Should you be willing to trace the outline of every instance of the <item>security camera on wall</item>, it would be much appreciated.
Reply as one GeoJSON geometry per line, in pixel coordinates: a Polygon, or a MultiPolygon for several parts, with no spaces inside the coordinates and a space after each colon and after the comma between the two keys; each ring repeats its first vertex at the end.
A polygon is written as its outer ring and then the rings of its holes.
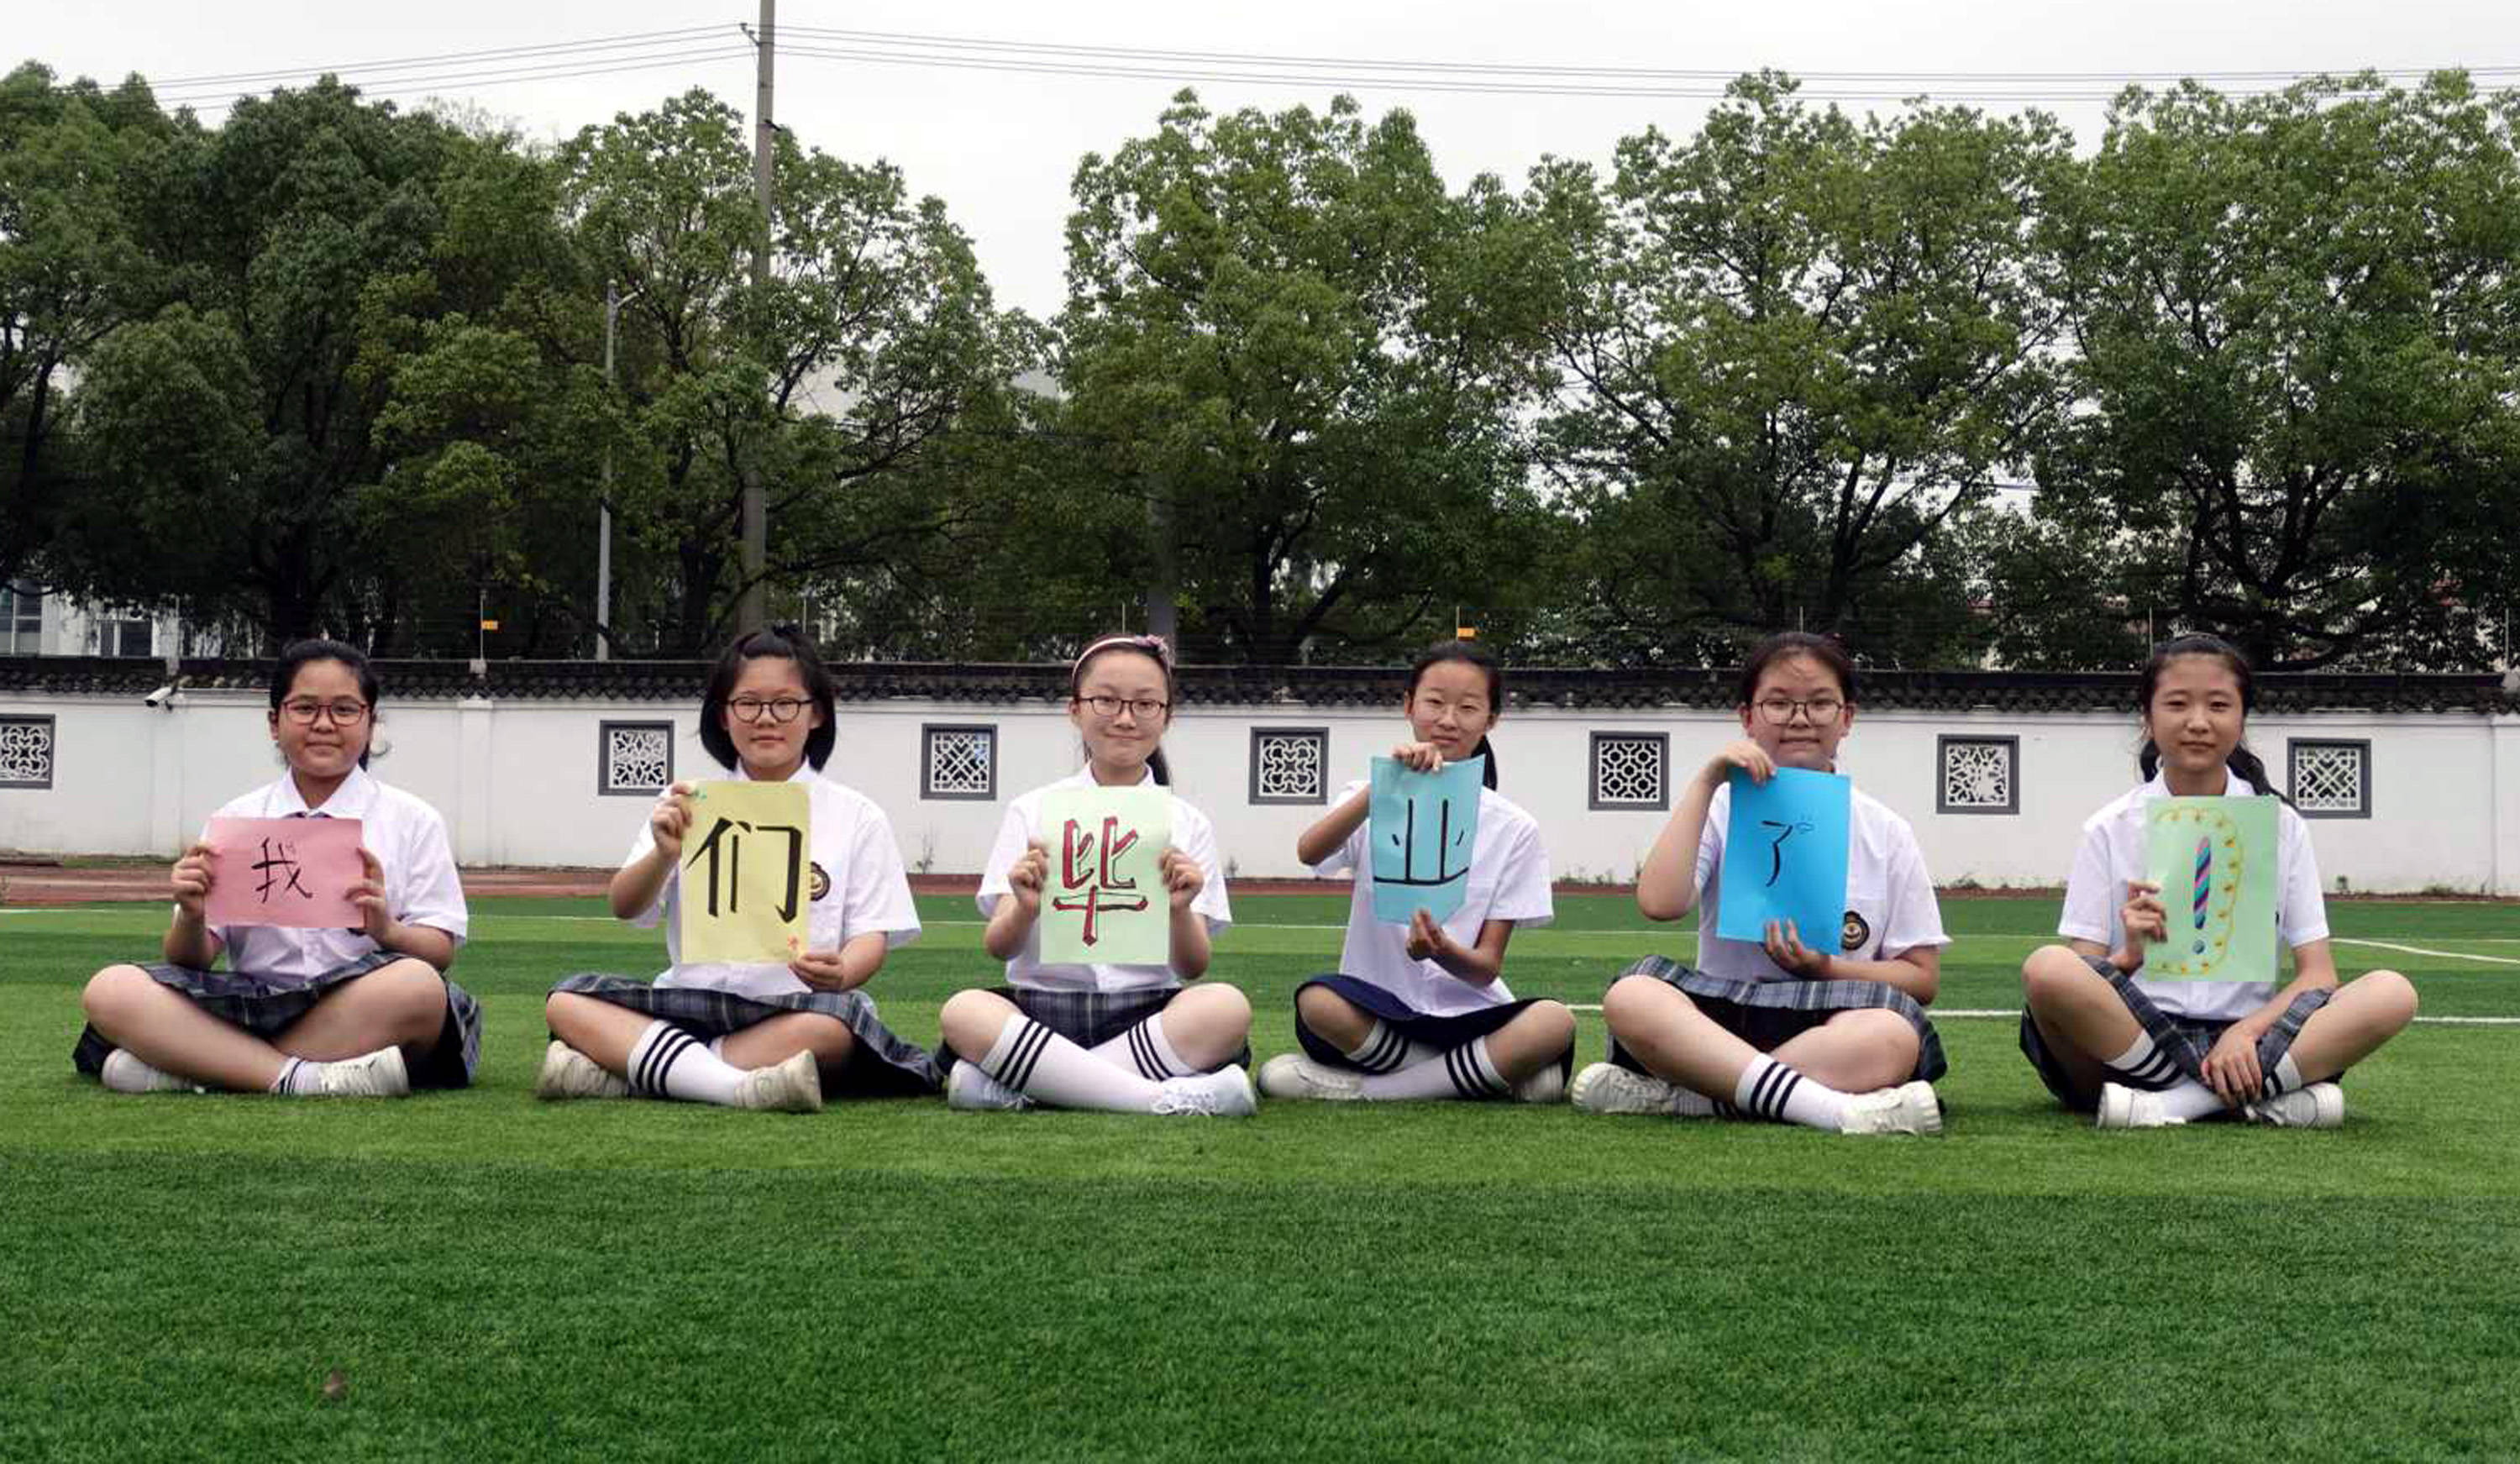
{"type": "Polygon", "coordinates": [[[170,683],[159,687],[143,697],[144,704],[150,707],[163,709],[169,706],[175,690],[174,685],[170,683]]]}

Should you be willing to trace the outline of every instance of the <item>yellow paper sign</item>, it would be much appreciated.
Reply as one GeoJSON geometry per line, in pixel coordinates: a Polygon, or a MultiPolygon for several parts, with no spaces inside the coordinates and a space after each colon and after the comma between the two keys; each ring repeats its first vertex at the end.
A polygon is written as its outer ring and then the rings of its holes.
{"type": "Polygon", "coordinates": [[[699,783],[693,794],[693,820],[685,833],[680,862],[679,957],[686,962],[784,962],[806,945],[809,903],[810,803],[806,787],[800,783],[722,780],[699,783]]]}

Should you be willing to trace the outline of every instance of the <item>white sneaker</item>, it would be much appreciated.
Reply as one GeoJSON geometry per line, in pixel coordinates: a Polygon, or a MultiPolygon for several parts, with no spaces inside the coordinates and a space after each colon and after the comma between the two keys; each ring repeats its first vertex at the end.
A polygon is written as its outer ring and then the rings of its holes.
{"type": "Polygon", "coordinates": [[[2249,1122],[2278,1127],[2332,1129],[2341,1127],[2344,1119],[2344,1101],[2340,1086],[2331,1081],[2318,1081],[2272,1098],[2259,1100],[2243,1106],[2243,1114],[2249,1122]]]}
{"type": "Polygon", "coordinates": [[[1509,1096],[1515,1102],[1537,1104],[1553,1104],[1563,1101],[1567,1095],[1567,1081],[1561,1064],[1552,1062],[1511,1086],[1509,1096]]]}
{"type": "Polygon", "coordinates": [[[949,1109],[971,1111],[1031,1109],[1035,1104],[1027,1095],[1001,1083],[974,1063],[960,1060],[953,1067],[948,1081],[946,1093],[949,1109]]]}
{"type": "Polygon", "coordinates": [[[1942,1132],[1942,1118],[1938,1097],[1929,1082],[1918,1080],[1901,1086],[1851,1096],[1839,1129],[1842,1133],[1902,1133],[1931,1135],[1942,1132]]]}
{"type": "Polygon", "coordinates": [[[821,1112],[823,1105],[818,1057],[808,1048],[776,1065],[745,1071],[734,1106],[746,1109],[809,1113],[821,1112]]]}
{"type": "Polygon", "coordinates": [[[2104,1082],[2095,1115],[2095,1127],[2102,1129],[2138,1129],[2182,1125],[2186,1121],[2164,1112],[2162,1093],[2104,1082]]]}
{"type": "Polygon", "coordinates": [[[1360,1078],[1323,1066],[1295,1053],[1282,1053],[1268,1060],[1259,1071],[1259,1090],[1272,1098],[1339,1101],[1357,1101],[1363,1097],[1360,1078]]]}
{"type": "Polygon", "coordinates": [[[1151,1112],[1165,1116],[1195,1115],[1226,1117],[1250,1117],[1257,1112],[1257,1097],[1247,1073],[1239,1065],[1230,1065],[1214,1073],[1164,1080],[1159,1086],[1161,1089],[1151,1112]]]}
{"type": "Polygon", "coordinates": [[[388,1046],[358,1057],[319,1064],[320,1094],[332,1097],[396,1097],[408,1095],[411,1089],[406,1064],[399,1046],[388,1046]]]}
{"type": "Polygon", "coordinates": [[[207,1092],[206,1087],[192,1081],[155,1068],[125,1049],[115,1048],[109,1053],[102,1066],[100,1077],[103,1087],[113,1091],[132,1094],[161,1092],[207,1092]]]}
{"type": "Polygon", "coordinates": [[[533,1090],[536,1099],[557,1100],[583,1098],[618,1098],[630,1095],[627,1080],[604,1068],[586,1054],[556,1039],[550,1043],[533,1090]]]}
{"type": "Polygon", "coordinates": [[[1676,1116],[1684,1089],[1663,1080],[1605,1062],[1588,1065],[1577,1074],[1567,1095],[1577,1111],[1598,1114],[1676,1116]]]}

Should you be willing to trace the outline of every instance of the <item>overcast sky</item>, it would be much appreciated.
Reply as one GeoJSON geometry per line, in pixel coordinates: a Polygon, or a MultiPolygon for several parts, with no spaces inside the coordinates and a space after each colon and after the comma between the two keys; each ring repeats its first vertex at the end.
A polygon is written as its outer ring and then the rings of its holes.
{"type": "MultiPolygon", "coordinates": [[[[1649,123],[1686,135],[1708,104],[1690,96],[1577,96],[1441,91],[1443,84],[1712,89],[1717,80],[1637,77],[1633,67],[1722,76],[1770,66],[1810,78],[1807,91],[1934,94],[2006,112],[2027,105],[2004,92],[2105,94],[2127,79],[2206,72],[2230,90],[2255,85],[2240,74],[2464,66],[2493,87],[2520,84],[2520,6],[2505,0],[2123,0],[2100,6],[2013,0],[1782,0],[1716,5],[1618,0],[1547,7],[1483,0],[1289,0],[1201,7],[1132,0],[1052,6],[955,0],[784,1],[775,114],[808,146],[855,159],[888,157],[970,234],[1001,302],[1048,315],[1060,305],[1067,185],[1080,155],[1148,132],[1188,72],[1293,72],[1278,80],[1192,79],[1211,108],[1318,106],[1346,89],[1372,112],[1407,108],[1453,184],[1485,170],[1516,183],[1545,153],[1605,160],[1615,140],[1649,123]],[[1164,75],[1080,75],[864,60],[865,52],[939,54],[937,46],[837,35],[832,30],[1050,46],[1210,53],[1210,60],[1064,56],[1066,63],[1164,75]],[[1472,73],[1425,66],[1628,68],[1628,74],[1472,73]],[[1313,58],[1299,67],[1270,68],[1248,58],[1313,58]]],[[[756,20],[759,0],[428,0],[415,4],[223,0],[220,4],[9,1],[0,65],[36,59],[65,76],[147,74],[166,101],[193,100],[215,122],[221,99],[284,80],[185,80],[333,68],[403,103],[464,98],[538,139],[555,139],[699,84],[750,114],[754,68],[739,25],[756,20]],[[540,55],[453,59],[523,47],[553,47],[540,55]],[[544,71],[493,82],[484,72],[544,71]],[[419,62],[395,74],[372,64],[419,62]]],[[[2047,103],[2088,148],[2099,129],[2099,103],[2070,98],[2047,103]]],[[[1062,59],[1049,52],[960,49],[950,54],[1024,68],[1062,59]]],[[[1846,100],[1850,111],[1895,110],[1895,101],[1846,100]]]]}

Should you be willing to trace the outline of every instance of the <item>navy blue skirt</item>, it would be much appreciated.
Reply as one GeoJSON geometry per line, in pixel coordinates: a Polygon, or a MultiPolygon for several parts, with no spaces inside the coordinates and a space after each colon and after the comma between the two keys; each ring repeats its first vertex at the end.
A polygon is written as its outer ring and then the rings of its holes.
{"type": "MultiPolygon", "coordinates": [[[[1524,998],[1448,1015],[1422,1013],[1392,992],[1360,978],[1332,973],[1307,980],[1296,992],[1318,986],[1381,1020],[1388,1030],[1384,1043],[1362,1058],[1352,1058],[1304,1025],[1298,1013],[1297,1036],[1307,1057],[1334,1069],[1380,1074],[1398,1070],[1405,1045],[1412,1044],[1438,1052],[1448,1051],[1502,1029],[1523,1011],[1545,998],[1524,998]]],[[[1558,1061],[1562,1076],[1571,1075],[1574,1049],[1572,1040],[1558,1061]]]]}

